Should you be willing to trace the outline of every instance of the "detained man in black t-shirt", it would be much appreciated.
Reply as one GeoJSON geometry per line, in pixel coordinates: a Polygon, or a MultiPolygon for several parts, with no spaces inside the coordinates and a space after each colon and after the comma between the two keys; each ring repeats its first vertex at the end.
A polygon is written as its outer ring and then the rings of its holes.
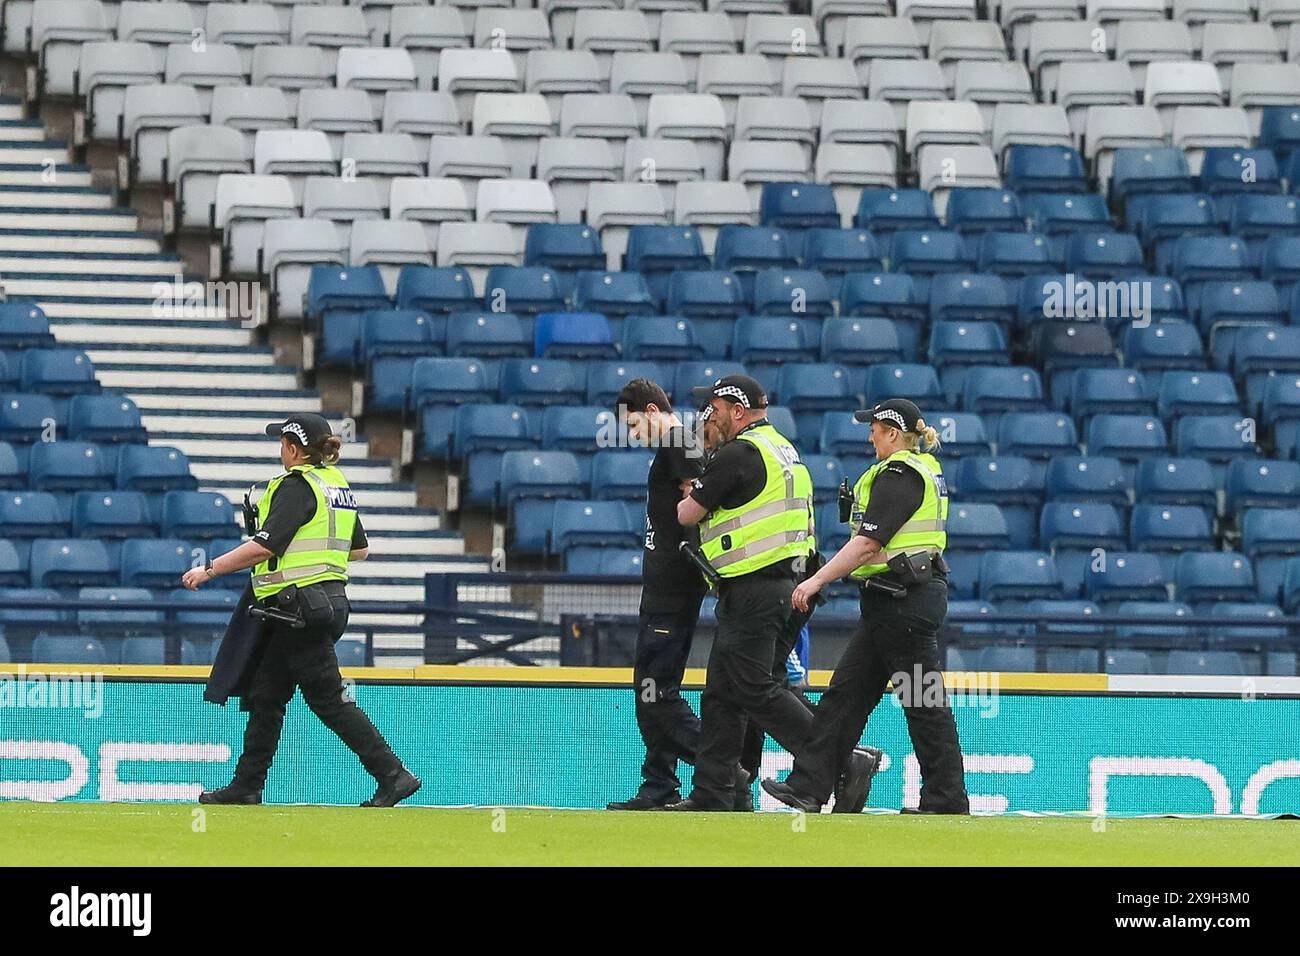
{"type": "Polygon", "coordinates": [[[706,585],[700,572],[679,550],[679,543],[693,532],[683,529],[677,519],[677,504],[702,472],[703,448],[677,417],[663,388],[648,379],[635,379],[624,386],[616,400],[619,414],[633,443],[657,449],[648,476],[646,528],[640,619],[634,666],[635,715],[646,749],[642,783],[634,798],[607,804],[613,810],[648,810],[681,800],[676,769],[678,760],[694,763],[700,728],[699,719],[681,695],[681,685],[706,585]]]}

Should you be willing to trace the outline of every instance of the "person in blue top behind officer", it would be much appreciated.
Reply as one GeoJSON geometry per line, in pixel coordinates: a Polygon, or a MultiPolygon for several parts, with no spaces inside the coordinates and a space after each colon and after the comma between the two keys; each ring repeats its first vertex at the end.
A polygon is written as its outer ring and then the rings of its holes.
{"type": "Polygon", "coordinates": [[[819,702],[803,749],[795,755],[795,767],[784,782],[766,778],[760,785],[772,796],[795,809],[817,813],[831,795],[836,779],[862,735],[869,716],[891,682],[901,704],[923,778],[918,809],[910,812],[958,814],[969,813],[961,749],[942,676],[937,637],[947,613],[947,570],[941,554],[945,548],[948,493],[939,462],[930,452],[939,446],[936,430],[926,425],[917,406],[907,399],[892,399],[854,414],[856,421],[871,424],[870,439],[879,460],[857,481],[851,515],[854,535],[833,559],[793,590],[791,602],[794,609],[806,609],[818,593],[830,583],[848,575],[859,583],[862,619],[819,702]]]}
{"type": "Polygon", "coordinates": [[[278,438],[284,473],[270,480],[256,507],[257,527],[248,529],[253,539],[185,574],[181,582],[191,590],[222,574],[252,569],[252,593],[267,624],[244,702],[250,714],[232,784],[199,795],[203,804],[260,804],[266,777],[280,740],[286,707],[298,686],[308,706],[359,758],[379,785],[375,795],[361,806],[389,807],[417,792],[422,782],[406,769],[371,721],[345,691],[334,647],[346,629],[350,608],[346,593],[348,562],[366,559],[369,546],[350,487],[337,463],[342,444],[323,416],[306,412],[266,426],[266,435],[278,438]]]}

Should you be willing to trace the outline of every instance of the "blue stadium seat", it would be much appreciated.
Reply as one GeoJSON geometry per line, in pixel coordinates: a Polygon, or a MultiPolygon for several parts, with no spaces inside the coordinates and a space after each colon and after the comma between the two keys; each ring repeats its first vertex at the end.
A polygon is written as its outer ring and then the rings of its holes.
{"type": "Polygon", "coordinates": [[[669,281],[666,306],[666,311],[670,314],[697,317],[715,318],[740,315],[747,310],[745,293],[738,277],[734,272],[722,270],[707,271],[674,271],[669,281]]]}
{"type": "Polygon", "coordinates": [[[1255,243],[1262,243],[1264,247],[1252,246],[1252,254],[1259,258],[1262,278],[1274,281],[1279,277],[1286,281],[1294,281],[1293,275],[1279,275],[1286,260],[1281,254],[1287,247],[1272,245],[1272,256],[1267,258],[1267,272],[1264,264],[1268,255],[1270,238],[1300,235],[1300,202],[1295,197],[1264,194],[1242,194],[1234,198],[1228,223],[1229,232],[1255,243]]]}
{"type": "MultiPolygon", "coordinates": [[[[624,361],[620,362],[601,362],[587,363],[587,387],[584,404],[611,407],[624,385],[636,378],[646,378],[664,384],[672,383],[671,373],[668,366],[646,361],[624,361]]],[[[684,401],[689,404],[689,387],[684,394],[684,401]]],[[[692,363],[679,363],[683,366],[688,366],[692,363]]],[[[670,398],[677,393],[670,391],[670,398]]]]}
{"type": "Polygon", "coordinates": [[[1229,463],[1226,474],[1225,491],[1226,514],[1237,514],[1244,508],[1263,508],[1278,509],[1300,507],[1300,463],[1282,460],[1239,459],[1229,463]]]}
{"type": "Polygon", "coordinates": [[[1082,456],[1076,455],[1062,455],[1053,458],[1048,462],[1045,475],[1046,493],[1049,499],[1063,501],[1091,501],[1109,504],[1121,508],[1129,506],[1128,483],[1122,464],[1118,459],[1099,455],[1082,456]]]}
{"type": "Polygon", "coordinates": [[[930,364],[940,370],[953,366],[976,365],[988,366],[1009,363],[1008,342],[1002,327],[995,322],[960,319],[945,321],[936,321],[932,327],[927,357],[930,364]]]}
{"type": "MultiPolygon", "coordinates": [[[[166,599],[170,602],[192,606],[192,610],[179,610],[175,612],[176,621],[185,627],[186,638],[219,639],[224,635],[232,614],[239,602],[239,594],[231,590],[191,591],[184,588],[177,588],[167,592],[166,599]]],[[[209,663],[207,658],[202,663],[209,663]]]]}
{"type": "Polygon", "coordinates": [[[737,361],[744,363],[811,362],[820,356],[820,324],[814,321],[795,317],[758,316],[746,316],[735,320],[730,354],[737,361]]]}
{"type": "Polygon", "coordinates": [[[56,410],[52,398],[44,395],[13,393],[0,394],[0,440],[26,444],[43,440],[49,423],[56,420],[56,410]]]}
{"type": "Polygon", "coordinates": [[[155,533],[156,528],[144,493],[137,491],[83,491],[77,493],[72,506],[72,527],[75,537],[122,538],[146,536],[155,533]]]}
{"type": "Polygon", "coordinates": [[[494,266],[488,270],[485,283],[482,309],[497,313],[508,312],[523,315],[535,315],[543,312],[564,311],[567,303],[559,278],[551,268],[539,266],[518,267],[514,266],[494,266]]]}
{"type": "MultiPolygon", "coordinates": [[[[579,365],[557,358],[536,358],[532,359],[506,359],[501,362],[499,393],[502,402],[512,401],[520,405],[581,404],[585,395],[584,369],[579,365]]],[[[545,342],[555,341],[542,331],[544,315],[538,317],[538,345],[541,352],[545,342]]],[[[552,328],[561,335],[567,335],[571,327],[566,328],[562,321],[557,321],[552,328]]],[[[575,314],[554,314],[558,318],[562,315],[567,319],[575,314]]],[[[549,347],[548,354],[556,354],[549,347]]],[[[580,334],[574,330],[575,338],[580,334]]]]}
{"type": "Polygon", "coordinates": [[[894,321],[898,338],[905,355],[915,355],[920,337],[920,325],[927,315],[925,302],[913,276],[897,273],[850,273],[845,276],[840,293],[840,314],[844,317],[885,317],[894,321]]]}
{"type": "MultiPolygon", "coordinates": [[[[308,328],[321,331],[321,339],[317,359],[319,365],[350,366],[355,360],[360,334],[360,314],[368,310],[390,308],[392,303],[388,295],[378,266],[351,266],[317,265],[312,267],[308,286],[306,308],[308,328]]],[[[412,301],[409,297],[402,302],[402,308],[428,308],[428,303],[412,301]]]]}
{"type": "Polygon", "coordinates": [[[52,347],[55,343],[47,318],[43,310],[33,302],[14,301],[0,303],[0,348],[9,349],[40,348],[52,347]]]}
{"type": "MultiPolygon", "coordinates": [[[[152,608],[136,609],[96,609],[82,608],[75,612],[77,622],[83,630],[110,631],[118,634],[145,631],[156,633],[165,616],[164,611],[152,608]]],[[[110,587],[81,587],[77,595],[79,600],[112,603],[120,602],[153,603],[153,593],[146,588],[110,587]]]]}
{"type": "Polygon", "coordinates": [[[20,462],[17,450],[14,445],[8,442],[0,442],[0,489],[12,490],[27,487],[26,462],[20,462]]]}
{"type": "Polygon", "coordinates": [[[962,399],[964,409],[982,414],[1010,411],[1028,411],[1040,409],[1045,405],[1042,382],[1036,369],[1021,366],[1001,367],[971,367],[965,376],[962,399]]]}
{"type": "Polygon", "coordinates": [[[1155,454],[1138,463],[1134,477],[1136,500],[1150,504],[1192,505],[1204,508],[1214,508],[1216,501],[1216,485],[1211,464],[1203,459],[1175,458],[1155,454]]]}
{"type": "Polygon", "coordinates": [[[1264,420],[1272,422],[1277,429],[1284,421],[1300,418],[1300,378],[1293,374],[1284,374],[1270,378],[1266,386],[1261,406],[1261,410],[1264,420]]]}
{"type": "Polygon", "coordinates": [[[929,193],[921,189],[900,189],[869,187],[862,190],[854,220],[855,227],[881,233],[904,229],[930,229],[939,227],[939,222],[929,193]]]}
{"type": "Polygon", "coordinates": [[[109,662],[105,647],[97,639],[76,635],[57,635],[43,634],[35,638],[32,644],[32,659],[34,663],[54,663],[104,665],[109,662]]]}
{"type": "Polygon", "coordinates": [[[1175,563],[1175,590],[1177,599],[1188,603],[1234,601],[1252,601],[1257,593],[1251,561],[1243,555],[1226,552],[1187,552],[1179,555],[1175,563]]]}
{"type": "Polygon", "coordinates": [[[1223,231],[1216,218],[1216,208],[1211,196],[1201,193],[1177,193],[1144,196],[1129,203],[1128,217],[1143,245],[1149,249],[1158,243],[1176,239],[1181,235],[1220,235],[1223,231]]]}
{"type": "Polygon", "coordinates": [[[602,449],[592,458],[591,489],[592,497],[599,500],[616,499],[643,501],[646,494],[646,483],[649,469],[654,457],[654,451],[639,449],[602,449]]]}
{"type": "MultiPolygon", "coordinates": [[[[30,551],[29,546],[18,541],[0,539],[0,586],[6,588],[25,587],[29,582],[30,569],[29,564],[30,551]]],[[[5,621],[4,612],[0,609],[0,622],[5,621]]]]}
{"type": "Polygon", "coordinates": [[[541,411],[542,447],[551,450],[567,450],[579,453],[596,451],[598,436],[604,431],[611,440],[617,438],[617,419],[612,409],[595,406],[550,406],[541,411]]]}
{"type": "Polygon", "coordinates": [[[1155,147],[1143,146],[1116,149],[1113,155],[1114,165],[1108,187],[1112,203],[1122,210],[1130,197],[1149,193],[1184,193],[1192,191],[1194,184],[1187,157],[1183,149],[1176,147],[1155,147]]]}
{"type": "Polygon", "coordinates": [[[1104,659],[1105,672],[1109,674],[1119,674],[1148,675],[1152,673],[1152,665],[1150,653],[1140,650],[1118,649],[1110,649],[1105,652],[1104,659]]]}
{"type": "Polygon", "coordinates": [[[753,300],[755,313],[762,315],[804,318],[829,316],[834,314],[833,295],[823,273],[808,269],[771,269],[760,271],[755,275],[753,300]]]}
{"type": "MultiPolygon", "coordinates": [[[[855,455],[874,454],[868,445],[869,429],[856,421],[851,413],[826,413],[822,418],[822,427],[818,446],[823,454],[835,455],[843,458],[855,455]]],[[[856,481],[857,475],[850,475],[851,484],[856,481]]]]}
{"type": "Polygon", "coordinates": [[[143,443],[147,438],[139,410],[134,401],[122,395],[102,395],[76,395],[69,400],[68,423],[68,434],[70,439],[90,442],[113,443],[143,443]]]}
{"type": "Polygon", "coordinates": [[[1251,427],[1238,415],[1214,415],[1210,416],[1185,416],[1178,419],[1174,427],[1174,444],[1177,456],[1191,458],[1200,457],[1215,462],[1225,462],[1237,457],[1256,456],[1257,448],[1251,427]]]}
{"type": "Polygon", "coordinates": [[[927,424],[933,425],[939,433],[942,444],[941,454],[944,459],[956,459],[965,456],[978,456],[991,454],[991,438],[983,419],[974,413],[938,411],[925,413],[927,424]]]}
{"type": "MultiPolygon", "coordinates": [[[[601,269],[605,267],[606,257],[598,230],[583,224],[552,224],[537,223],[528,225],[524,248],[524,261],[527,266],[543,266],[559,270],[574,271],[585,269],[601,269]]],[[[634,226],[629,232],[629,236],[639,228],[634,226]]]]}
{"type": "Polygon", "coordinates": [[[1211,194],[1234,193],[1277,193],[1281,190],[1280,172],[1275,154],[1267,149],[1243,149],[1239,147],[1211,147],[1204,150],[1199,180],[1200,189],[1211,194]]]}
{"type": "Polygon", "coordinates": [[[612,272],[584,271],[577,274],[573,300],[575,310],[580,312],[599,313],[613,318],[637,315],[654,315],[658,310],[656,300],[642,276],[635,272],[612,272]]]}
{"type": "Polygon", "coordinates": [[[1134,506],[1130,519],[1130,537],[1132,549],[1140,551],[1166,551],[1209,550],[1214,543],[1210,511],[1193,505],[1171,505],[1140,503],[1134,506]]]}
{"type": "Polygon", "coordinates": [[[1114,457],[1126,462],[1150,456],[1162,455],[1168,449],[1168,438],[1163,425],[1158,418],[1136,415],[1099,414],[1092,417],[1088,422],[1085,441],[1089,455],[1102,455],[1114,457]]]}
{"type": "Polygon", "coordinates": [[[1284,298],[1289,294],[1297,280],[1300,280],[1300,236],[1285,234],[1285,228],[1282,235],[1273,235],[1263,238],[1243,233],[1253,239],[1252,249],[1257,257],[1260,277],[1276,284],[1284,298]]]}
{"type": "Polygon", "coordinates": [[[80,350],[65,348],[27,349],[21,352],[19,362],[19,387],[22,391],[43,393],[54,396],[67,396],[100,392],[100,385],[96,379],[94,366],[87,355],[80,350]]]}
{"type": "Polygon", "coordinates": [[[642,542],[642,529],[633,524],[629,511],[621,501],[561,500],[555,505],[550,546],[551,554],[563,554],[575,547],[589,546],[634,548],[642,542]]]}
{"type": "MultiPolygon", "coordinates": [[[[690,226],[678,225],[632,225],[628,230],[626,251],[622,268],[642,274],[654,298],[661,303],[666,299],[672,274],[677,271],[695,271],[710,270],[712,263],[704,249],[703,241],[697,230],[690,226]]],[[[599,265],[583,268],[603,268],[599,265]]]]}
{"type": "Polygon", "coordinates": [[[1004,154],[1005,171],[1004,180],[1007,187],[1022,195],[1034,192],[1069,193],[1080,193],[1088,191],[1088,180],[1082,156],[1076,149],[1054,145],[1015,144],[1009,147],[1004,154]]]}
{"type": "Polygon", "coordinates": [[[854,410],[857,406],[857,399],[849,392],[849,376],[843,367],[830,363],[782,364],[778,375],[775,398],[794,412],[854,410]]]}
{"type": "Polygon", "coordinates": [[[930,283],[929,313],[932,321],[991,321],[1009,325],[1016,317],[1016,306],[1005,282],[995,275],[972,273],[949,273],[934,276],[930,283]]]}
{"type": "Polygon", "coordinates": [[[993,456],[985,455],[973,455],[960,458],[949,471],[949,483],[955,497],[964,502],[989,502],[1004,505],[1041,505],[1044,489],[1037,475],[1037,470],[1029,459],[1010,455],[993,456]]]}
{"type": "Polygon", "coordinates": [[[115,462],[96,444],[83,441],[38,442],[32,447],[28,465],[29,481],[33,487],[49,491],[71,491],[113,488],[115,481],[115,462]]]}
{"type": "Polygon", "coordinates": [[[1001,509],[997,504],[978,502],[964,502],[951,504],[947,528],[949,547],[966,550],[995,549],[1005,550],[1011,547],[1009,528],[1001,509]]]}
{"type": "Polygon", "coordinates": [[[836,361],[843,364],[862,365],[910,360],[913,356],[905,356],[895,323],[887,318],[844,318],[829,318],[821,324],[820,361],[836,361]]]}
{"type": "Polygon", "coordinates": [[[1090,600],[1107,604],[1132,600],[1163,601],[1168,598],[1166,569],[1157,555],[1138,552],[1112,551],[1102,556],[1100,561],[1089,561],[1084,578],[1084,594],[1090,600]]]}
{"type": "MultiPolygon", "coordinates": [[[[1255,619],[1281,617],[1282,612],[1276,604],[1247,600],[1239,601],[1218,602],[1208,609],[1210,616],[1223,618],[1227,620],[1247,618],[1255,619]]],[[[1287,636],[1287,627],[1280,625],[1276,628],[1258,625],[1248,625],[1234,626],[1227,624],[1214,628],[1213,633],[1217,637],[1254,639],[1283,638],[1287,636]]]]}
{"type": "Polygon", "coordinates": [[[873,364],[865,370],[864,391],[866,405],[871,406],[887,399],[904,397],[916,402],[923,411],[942,401],[943,393],[935,370],[930,365],[905,363],[873,364]]]}
{"type": "Polygon", "coordinates": [[[42,539],[32,541],[30,562],[31,582],[33,587],[66,588],[88,586],[110,586],[118,583],[120,571],[113,552],[103,541],[82,539],[42,539]]]}
{"type": "Polygon", "coordinates": [[[1182,236],[1158,251],[1157,266],[1159,271],[1170,274],[1182,283],[1228,280],[1237,281],[1253,278],[1253,271],[1245,242],[1234,236],[1182,236]]]}
{"type": "Polygon", "coordinates": [[[523,499],[514,504],[510,518],[510,529],[512,548],[515,552],[541,555],[548,552],[555,508],[557,499],[523,499]]]}
{"type": "Polygon", "coordinates": [[[1155,410],[1150,387],[1143,372],[1127,368],[1086,368],[1075,371],[1067,397],[1068,409],[1077,420],[1096,414],[1126,414],[1151,415],[1155,410]]]}
{"type": "MultiPolygon", "coordinates": [[[[846,475],[839,459],[833,455],[801,452],[800,457],[810,473],[813,482],[814,500],[820,504],[837,500],[839,488],[846,475]]],[[[850,480],[850,484],[856,481],[858,476],[853,476],[850,480]]],[[[803,444],[806,448],[811,443],[804,440],[803,444]]]]}
{"type": "Polygon", "coordinates": [[[1118,357],[1112,337],[1104,325],[1094,322],[1085,321],[1070,323],[1055,322],[1043,324],[1033,329],[1031,336],[1031,351],[1037,364],[1041,363],[1044,373],[1049,378],[1051,395],[1057,400],[1068,392],[1075,372],[1082,369],[1097,368],[1112,368],[1118,365],[1118,357]]]}
{"type": "Polygon", "coordinates": [[[839,522],[838,505],[831,503],[825,503],[817,506],[815,513],[816,534],[819,547],[833,554],[842,548],[848,541],[851,535],[851,529],[847,524],[839,522]]]}
{"type": "Polygon", "coordinates": [[[688,361],[704,358],[704,350],[696,339],[691,321],[680,316],[633,316],[624,321],[622,332],[622,352],[625,357],[632,360],[688,361]]]}
{"type": "Polygon", "coordinates": [[[1046,235],[1035,232],[1017,232],[991,231],[980,235],[977,244],[977,268],[982,272],[992,272],[1008,280],[1033,275],[1055,272],[1064,266],[1061,259],[1054,251],[1046,235]]]}
{"type": "Polygon", "coordinates": [[[486,403],[495,400],[496,389],[491,385],[485,363],[479,359],[461,358],[427,357],[414,361],[407,394],[407,407],[417,411],[429,405],[444,404],[486,403]]]}
{"type": "Polygon", "coordinates": [[[1160,416],[1168,420],[1178,416],[1189,415],[1240,414],[1241,404],[1232,377],[1225,372],[1202,371],[1168,371],[1161,378],[1158,391],[1158,407],[1160,416]]]}
{"type": "Polygon", "coordinates": [[[236,530],[233,508],[226,497],[213,491],[167,491],[163,496],[161,515],[161,532],[164,537],[195,539],[207,539],[227,536],[236,530]]]}
{"type": "Polygon", "coordinates": [[[1041,598],[1059,598],[1063,596],[1061,580],[1051,556],[1043,551],[1003,551],[982,554],[979,566],[979,598],[990,601],[1009,600],[1031,600],[1041,598]]]}
{"type": "MultiPolygon", "coordinates": [[[[1239,380],[1258,373],[1300,372],[1300,327],[1264,328],[1243,329],[1234,337],[1232,363],[1233,375],[1239,380]]],[[[1251,393],[1249,380],[1246,393],[1251,393]]]]}
{"type": "Polygon", "coordinates": [[[1077,232],[1070,235],[1065,246],[1066,270],[1095,279],[1114,279],[1138,275],[1144,271],[1145,260],[1141,244],[1133,234],[1119,232],[1077,232]]]}
{"type": "Polygon", "coordinates": [[[1198,321],[1201,332],[1206,336],[1219,367],[1229,367],[1235,339],[1246,327],[1280,325],[1286,321],[1286,312],[1272,283],[1263,281],[1211,281],[1203,284],[1198,295],[1198,321]]]}
{"type": "Polygon", "coordinates": [[[618,576],[623,577],[640,576],[643,550],[639,548],[578,547],[570,550],[565,557],[565,570],[572,575],[610,577],[618,576]]]}
{"type": "Polygon", "coordinates": [[[1121,335],[1121,350],[1125,357],[1126,365],[1144,371],[1160,371],[1168,369],[1204,369],[1207,364],[1203,343],[1196,327],[1190,323],[1169,322],[1141,327],[1129,326],[1121,335]]]}
{"type": "Polygon", "coordinates": [[[1246,673],[1241,656],[1238,652],[1224,651],[1176,650],[1169,651],[1165,671],[1170,674],[1193,675],[1240,676],[1246,673]]]}
{"type": "Polygon", "coordinates": [[[997,423],[997,439],[999,454],[1016,455],[1034,459],[1045,459],[1064,454],[1076,454],[1078,450],[1078,438],[1073,421],[1066,415],[1055,412],[1010,412],[1000,416],[997,423]]]}
{"type": "Polygon", "coordinates": [[[508,506],[523,498],[578,498],[583,494],[583,482],[577,458],[571,452],[516,450],[502,454],[498,491],[500,504],[508,506]]]}
{"type": "Polygon", "coordinates": [[[1112,221],[1102,197],[1094,193],[1074,194],[1050,193],[1036,193],[1025,197],[1026,218],[1030,229],[1053,237],[1078,232],[1109,232],[1112,228],[1112,221]]]}
{"type": "Polygon", "coordinates": [[[193,566],[194,559],[189,543],[180,539],[129,539],[122,544],[121,557],[121,583],[126,586],[150,588],[170,588],[176,586],[185,572],[193,566]]]}
{"type": "Polygon", "coordinates": [[[534,343],[530,328],[520,316],[510,313],[476,312],[468,311],[448,314],[446,325],[446,351],[449,356],[473,356],[481,358],[524,357],[534,354],[534,343]]]}
{"type": "Polygon", "coordinates": [[[60,509],[58,500],[50,492],[6,492],[0,495],[0,528],[4,528],[5,537],[45,537],[68,534],[69,523],[60,509]]]}
{"type": "Polygon", "coordinates": [[[1034,672],[1039,670],[1036,661],[1036,649],[1032,647],[1016,646],[989,646],[980,649],[976,659],[976,667],[979,671],[994,672],[1034,672]]]}
{"type": "Polygon", "coordinates": [[[910,273],[915,278],[953,272],[974,272],[975,260],[962,235],[954,230],[933,229],[929,230],[909,230],[899,230],[893,234],[890,247],[890,271],[910,273]]]}
{"type": "MultiPolygon", "coordinates": [[[[470,274],[463,267],[435,267],[418,264],[407,264],[402,267],[398,275],[395,300],[398,309],[420,311],[432,314],[445,314],[478,309],[478,300],[470,274]]],[[[379,289],[371,289],[366,298],[379,299],[379,289]]],[[[383,308],[383,305],[365,305],[364,309],[383,308]]],[[[372,277],[367,276],[365,281],[370,282],[372,277]]]]}
{"type": "MultiPolygon", "coordinates": [[[[617,350],[614,344],[609,323],[603,314],[596,312],[548,312],[536,316],[534,329],[535,355],[544,359],[568,359],[617,358],[617,350]]],[[[507,370],[519,367],[523,360],[507,359],[502,363],[503,387],[507,370]]],[[[507,399],[511,393],[505,391],[504,395],[507,399]]]]}
{"type": "Polygon", "coordinates": [[[966,235],[996,230],[1012,231],[1024,228],[1025,219],[1016,192],[994,187],[959,187],[950,190],[945,214],[946,226],[966,235]]]}
{"type": "Polygon", "coordinates": [[[518,405],[505,405],[466,404],[455,407],[451,449],[455,456],[462,459],[478,451],[502,451],[534,447],[535,442],[531,434],[527,411],[518,405]]]}
{"type": "Polygon", "coordinates": [[[1300,609],[1300,558],[1292,557],[1286,561],[1281,587],[1282,605],[1287,614],[1295,615],[1300,609]]]}
{"type": "Polygon", "coordinates": [[[874,273],[882,270],[881,255],[874,237],[866,229],[810,228],[804,234],[803,259],[804,268],[817,270],[834,282],[849,273],[874,273]]]}
{"type": "Polygon", "coordinates": [[[338,641],[334,646],[335,655],[340,667],[361,667],[370,666],[366,659],[366,643],[361,640],[349,639],[338,641]]]}
{"type": "Polygon", "coordinates": [[[837,228],[840,224],[840,214],[835,199],[833,188],[826,184],[782,182],[771,182],[762,184],[759,205],[760,222],[764,226],[786,229],[837,228]]]}
{"type": "Polygon", "coordinates": [[[1052,549],[1067,549],[1122,548],[1125,542],[1121,513],[1114,505],[1079,501],[1050,501],[1043,505],[1040,518],[1039,539],[1041,547],[1052,549]]]}
{"type": "MultiPolygon", "coordinates": [[[[1030,613],[1043,615],[1068,616],[1070,621],[1044,621],[1039,625],[1045,634],[1099,634],[1104,632],[1104,626],[1096,619],[1100,617],[1101,610],[1095,602],[1075,599],[1067,600],[1037,599],[1027,603],[1025,610],[1030,613]],[[1096,623],[1081,623],[1086,620],[1096,621],[1096,623]]],[[[1084,670],[1094,670],[1096,655],[1090,651],[1093,655],[1093,664],[1084,670]]]]}
{"type": "Polygon", "coordinates": [[[715,241],[714,262],[716,268],[733,272],[739,277],[746,300],[752,301],[754,273],[766,269],[792,269],[798,267],[798,259],[788,238],[782,230],[770,227],[729,224],[720,227],[715,241]]]}
{"type": "Polygon", "coordinates": [[[381,362],[383,358],[397,356],[439,355],[443,352],[446,335],[446,317],[442,315],[436,317],[419,310],[372,310],[361,314],[358,358],[362,364],[370,367],[370,378],[382,378],[388,368],[407,368],[406,363],[395,363],[389,366],[381,362]]]}

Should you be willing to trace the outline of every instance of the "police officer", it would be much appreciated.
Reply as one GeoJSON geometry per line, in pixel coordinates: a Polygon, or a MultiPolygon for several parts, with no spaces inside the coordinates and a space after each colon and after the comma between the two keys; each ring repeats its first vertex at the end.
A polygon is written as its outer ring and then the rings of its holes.
{"type": "Polygon", "coordinates": [[[694,762],[700,734],[700,721],[681,694],[681,686],[706,585],[695,565],[678,549],[686,534],[677,519],[677,504],[702,471],[703,450],[693,434],[684,428],[662,386],[641,377],[624,385],[615,403],[632,441],[656,449],[648,477],[646,524],[639,625],[634,664],[635,717],[646,749],[640,788],[632,798],[607,804],[610,810],[649,810],[680,801],[677,761],[694,762]]]}
{"type": "Polygon", "coordinates": [[[361,806],[389,807],[417,792],[422,783],[401,764],[378,730],[345,692],[334,647],[346,628],[350,607],[345,591],[348,563],[368,556],[368,544],[348,482],[336,464],[342,444],[322,415],[298,414],[267,426],[266,435],[279,438],[284,473],[270,480],[256,507],[258,529],[250,541],[186,573],[182,584],[192,590],[220,575],[252,568],[252,591],[258,607],[269,613],[267,633],[244,703],[250,714],[232,784],[200,794],[200,804],[260,804],[265,779],[279,743],[286,706],[299,686],[309,707],[359,758],[378,784],[376,794],[361,806]]]}
{"type": "Polygon", "coordinates": [[[852,517],[854,536],[825,566],[793,591],[792,605],[803,609],[828,584],[847,575],[860,584],[862,620],[821,699],[803,751],[796,753],[795,767],[784,782],[764,779],[761,786],[779,801],[807,812],[817,812],[827,800],[840,769],[865,729],[866,722],[891,680],[902,705],[923,780],[918,812],[960,814],[970,812],[956,727],[943,684],[937,637],[947,612],[947,577],[942,552],[946,546],[948,496],[940,464],[930,452],[939,446],[936,430],[926,425],[917,406],[909,400],[893,399],[854,414],[859,422],[869,422],[877,463],[863,474],[854,490],[852,517]]]}
{"type": "Polygon", "coordinates": [[[677,509],[680,525],[700,525],[701,551],[719,575],[716,634],[713,642],[701,704],[701,734],[691,798],[664,808],[685,811],[732,810],[748,722],[753,721],[796,756],[812,723],[811,711],[776,673],[775,661],[784,662],[777,645],[789,631],[793,612],[790,599],[814,541],[811,478],[792,444],[767,421],[767,396],[759,383],[746,375],[730,375],[692,391],[697,399],[708,402],[722,443],[677,509]]]}

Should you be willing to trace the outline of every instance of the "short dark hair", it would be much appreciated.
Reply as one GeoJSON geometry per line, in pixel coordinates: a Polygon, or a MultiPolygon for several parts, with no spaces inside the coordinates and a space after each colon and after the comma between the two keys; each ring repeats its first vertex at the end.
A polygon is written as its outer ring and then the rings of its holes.
{"type": "Polygon", "coordinates": [[[625,407],[629,413],[644,413],[650,404],[656,405],[662,412],[672,412],[671,403],[664,389],[658,383],[646,378],[638,378],[630,381],[622,387],[616,399],[615,408],[625,407]]]}

